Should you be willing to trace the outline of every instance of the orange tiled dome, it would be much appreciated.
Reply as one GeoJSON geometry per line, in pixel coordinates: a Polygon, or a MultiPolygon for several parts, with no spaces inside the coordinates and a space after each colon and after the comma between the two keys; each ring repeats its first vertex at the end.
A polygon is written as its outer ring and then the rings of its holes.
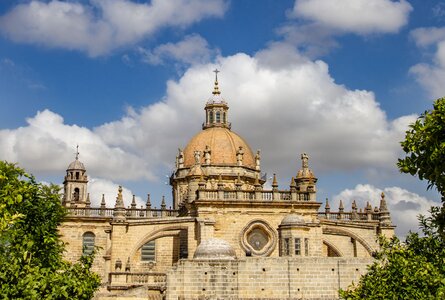
{"type": "Polygon", "coordinates": [[[237,159],[236,155],[239,148],[241,146],[244,152],[243,159],[243,165],[251,168],[255,168],[255,160],[252,151],[247,143],[238,135],[227,128],[219,127],[211,127],[213,128],[208,128],[200,132],[192,138],[184,150],[184,166],[189,167],[195,164],[194,151],[201,151],[201,164],[204,164],[203,152],[208,145],[211,151],[211,165],[237,165],[237,159]]]}

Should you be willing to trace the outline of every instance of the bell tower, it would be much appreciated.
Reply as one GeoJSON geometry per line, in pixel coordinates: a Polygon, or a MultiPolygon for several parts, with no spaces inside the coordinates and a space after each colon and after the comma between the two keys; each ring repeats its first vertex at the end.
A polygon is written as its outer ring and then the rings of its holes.
{"type": "Polygon", "coordinates": [[[88,176],[86,175],[86,171],[85,167],[83,163],[79,161],[79,146],[77,146],[75,160],[70,163],[66,171],[66,175],[63,182],[64,188],[63,205],[69,207],[85,207],[89,201],[87,191],[88,176]]]}

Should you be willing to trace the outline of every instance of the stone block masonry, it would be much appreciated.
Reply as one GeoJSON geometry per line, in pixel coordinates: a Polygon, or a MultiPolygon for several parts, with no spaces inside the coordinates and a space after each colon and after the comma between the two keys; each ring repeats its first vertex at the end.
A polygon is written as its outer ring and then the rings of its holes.
{"type": "Polygon", "coordinates": [[[295,258],[275,257],[263,258],[248,258],[241,260],[228,261],[202,260],[181,260],[167,275],[167,299],[270,299],[338,299],[338,290],[341,288],[345,289],[354,282],[358,282],[361,275],[366,273],[368,265],[372,263],[372,258],[325,258],[305,257],[295,258]]]}

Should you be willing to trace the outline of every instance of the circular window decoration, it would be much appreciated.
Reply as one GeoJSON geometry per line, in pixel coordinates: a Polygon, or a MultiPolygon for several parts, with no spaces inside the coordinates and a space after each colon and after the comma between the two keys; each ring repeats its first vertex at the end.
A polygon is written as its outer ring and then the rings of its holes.
{"type": "Polygon", "coordinates": [[[262,220],[253,220],[246,225],[243,229],[240,234],[240,242],[242,247],[246,253],[250,253],[254,256],[267,256],[275,249],[277,241],[277,235],[274,229],[266,222],[262,220]]]}

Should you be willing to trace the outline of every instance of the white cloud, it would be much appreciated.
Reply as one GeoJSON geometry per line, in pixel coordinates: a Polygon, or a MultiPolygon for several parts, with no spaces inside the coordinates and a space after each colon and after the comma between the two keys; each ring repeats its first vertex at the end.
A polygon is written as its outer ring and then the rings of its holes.
{"type": "Polygon", "coordinates": [[[210,49],[206,40],[197,34],[194,34],[184,37],[184,39],[176,43],[169,43],[157,46],[156,48],[151,51],[140,47],[138,49],[144,62],[149,64],[156,65],[162,64],[167,60],[173,60],[181,63],[188,64],[208,63],[217,53],[217,51],[210,49]]]}
{"type": "Polygon", "coordinates": [[[131,109],[119,120],[104,124],[92,130],[74,125],[64,124],[62,117],[46,110],[29,119],[28,126],[12,130],[0,130],[0,158],[18,162],[33,173],[40,172],[60,174],[73,159],[73,149],[76,144],[80,145],[81,158],[92,176],[114,180],[130,180],[153,179],[162,168],[172,168],[178,147],[183,148],[193,135],[201,130],[200,126],[204,118],[203,107],[213,88],[212,70],[216,67],[221,68],[220,85],[223,97],[228,101],[230,107],[229,116],[233,130],[245,138],[255,151],[259,147],[262,151],[262,168],[270,174],[276,172],[280,180],[295,175],[300,166],[299,155],[303,152],[310,154],[312,167],[320,177],[329,172],[357,171],[362,172],[368,169],[394,172],[396,159],[402,154],[399,144],[409,123],[415,121],[415,116],[405,116],[389,121],[371,91],[351,90],[336,83],[329,73],[327,64],[320,60],[312,61],[296,52],[292,47],[284,44],[274,44],[253,56],[240,53],[232,56],[218,58],[218,64],[201,64],[191,66],[178,81],[168,81],[166,93],[162,100],[137,111],[131,109]]]}
{"type": "Polygon", "coordinates": [[[143,158],[117,147],[107,145],[99,135],[86,128],[75,125],[65,125],[61,116],[48,110],[44,110],[32,118],[27,119],[27,126],[11,130],[0,130],[0,159],[5,160],[19,162],[21,166],[32,172],[61,174],[74,158],[74,152],[76,144],[80,144],[81,159],[92,174],[106,178],[117,179],[137,179],[141,178],[150,179],[154,177],[143,158]]]}
{"type": "MultiPolygon", "coordinates": [[[[88,184],[88,191],[90,195],[91,207],[99,207],[102,199],[102,195],[104,195],[105,200],[107,208],[113,208],[117,197],[119,184],[106,179],[90,177],[88,184]]],[[[124,201],[124,205],[128,208],[131,204],[133,195],[132,191],[125,187],[123,187],[122,193],[124,201]]],[[[139,196],[135,196],[136,203],[138,208],[145,206],[145,202],[139,196]]]]}
{"type": "Polygon", "coordinates": [[[397,236],[404,237],[410,231],[418,231],[419,229],[417,218],[419,214],[427,215],[431,206],[437,206],[441,204],[414,193],[408,191],[399,187],[389,187],[382,189],[376,187],[368,184],[359,184],[353,189],[346,189],[334,197],[332,203],[330,201],[331,211],[338,211],[338,207],[340,199],[342,200],[345,207],[345,211],[350,211],[352,202],[355,199],[358,207],[363,209],[368,201],[374,207],[380,205],[380,196],[382,192],[384,192],[388,208],[390,211],[393,224],[397,225],[396,232],[397,236]]]}
{"type": "Polygon", "coordinates": [[[439,28],[441,27],[422,27],[411,31],[411,36],[414,40],[416,44],[417,45],[421,47],[425,47],[433,45],[437,43],[438,42],[445,40],[445,27],[439,28]]]}
{"type": "Polygon", "coordinates": [[[433,48],[435,52],[431,61],[424,63],[420,63],[415,65],[410,68],[410,73],[414,75],[417,81],[422,85],[432,98],[445,97],[445,27],[440,28],[434,27],[429,28],[419,28],[412,31],[411,34],[418,46],[425,48],[425,52],[429,50],[428,47],[433,48]]]}
{"type": "Polygon", "coordinates": [[[413,8],[406,0],[395,1],[387,0],[296,0],[291,16],[300,17],[316,23],[328,28],[359,34],[382,33],[394,33],[399,31],[401,27],[407,24],[409,14],[413,8]]]}
{"type": "MultiPolygon", "coordinates": [[[[415,116],[406,116],[390,121],[380,108],[372,92],[359,90],[349,90],[344,86],[336,84],[328,71],[328,66],[322,61],[312,62],[285,45],[276,44],[252,57],[241,53],[229,57],[219,58],[218,66],[221,70],[220,84],[222,92],[230,107],[229,118],[233,125],[232,129],[244,136],[254,149],[261,147],[264,171],[278,171],[283,176],[288,176],[296,172],[300,164],[297,160],[301,152],[309,153],[315,169],[319,171],[339,171],[369,168],[394,169],[397,158],[400,154],[399,141],[403,139],[407,125],[415,120],[415,116]]],[[[142,157],[172,166],[178,147],[184,147],[193,134],[199,132],[201,123],[204,118],[203,107],[212,90],[211,70],[216,66],[214,64],[191,66],[178,82],[168,81],[166,94],[162,101],[136,112],[132,112],[120,120],[106,124],[95,129],[108,145],[121,146],[127,145],[140,150],[142,157]]]]}
{"type": "Polygon", "coordinates": [[[36,44],[52,47],[84,51],[91,56],[96,56],[105,54],[116,48],[136,43],[159,30],[165,27],[172,26],[182,28],[207,17],[221,17],[227,8],[223,0],[206,1],[202,0],[183,0],[173,1],[154,0],[149,3],[143,3],[127,0],[91,0],[86,2],[64,1],[53,0],[48,2],[44,1],[33,1],[16,5],[13,9],[0,18],[0,29],[2,33],[14,41],[23,43],[36,44]]]}

